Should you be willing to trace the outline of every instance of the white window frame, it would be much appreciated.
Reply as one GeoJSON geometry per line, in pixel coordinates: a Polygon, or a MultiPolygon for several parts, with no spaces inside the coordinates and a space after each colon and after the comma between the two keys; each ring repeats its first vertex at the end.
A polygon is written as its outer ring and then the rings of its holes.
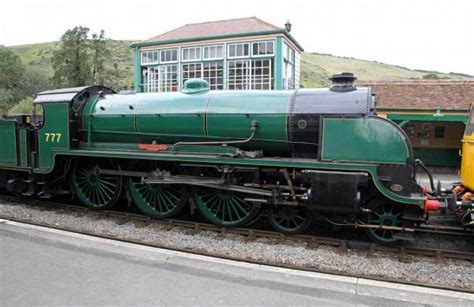
{"type": "MultiPolygon", "coordinates": [[[[193,65],[195,69],[197,65],[201,66],[199,70],[196,69],[193,70],[194,74],[199,75],[200,76],[194,76],[194,78],[196,78],[208,81],[211,90],[224,90],[225,82],[224,70],[223,61],[207,61],[205,62],[185,63],[181,64],[181,86],[184,86],[185,81],[186,81],[192,78],[185,78],[184,73],[185,72],[184,67],[186,65],[193,65]],[[203,75],[205,75],[205,68],[203,68],[207,65],[214,65],[217,64],[221,64],[222,66],[221,71],[222,69],[222,83],[220,83],[212,84],[211,80],[211,78],[207,78],[203,75]],[[220,89],[217,87],[221,87],[220,89]]],[[[212,71],[217,73],[220,70],[216,68],[212,70],[212,71]]],[[[220,76],[216,76],[212,78],[213,79],[218,80],[220,76]]],[[[211,71],[211,70],[209,70],[210,73],[211,71]]]]}
{"type": "Polygon", "coordinates": [[[210,61],[217,60],[221,60],[223,59],[225,54],[225,50],[224,45],[206,45],[208,46],[203,46],[202,51],[202,57],[203,61],[210,61]],[[206,58],[205,55],[206,49],[212,50],[212,48],[216,48],[216,55],[217,53],[217,48],[220,48],[218,47],[222,48],[222,56],[218,57],[210,57],[206,58]]]}
{"type": "Polygon", "coordinates": [[[223,61],[216,61],[212,62],[211,61],[207,62],[203,62],[202,65],[202,78],[203,80],[207,80],[209,84],[211,90],[224,90],[225,88],[225,80],[224,69],[224,65],[223,61]],[[209,67],[212,65],[217,65],[222,65],[222,69],[215,68],[209,69],[209,73],[213,72],[218,73],[219,70],[222,70],[222,76],[220,77],[218,75],[211,78],[210,77],[206,78],[204,75],[205,70],[205,66],[208,65],[209,67]],[[210,81],[213,79],[215,80],[219,80],[219,78],[223,78],[222,79],[222,83],[218,83],[214,84],[210,81]],[[221,87],[220,89],[217,87],[221,87]]]}
{"type": "Polygon", "coordinates": [[[271,59],[240,59],[233,61],[228,61],[227,64],[228,65],[227,69],[228,75],[226,76],[226,80],[227,88],[230,89],[233,85],[235,90],[236,80],[235,76],[232,81],[230,78],[230,67],[231,63],[236,62],[245,62],[247,65],[244,74],[242,74],[240,78],[246,82],[242,84],[242,88],[238,90],[255,90],[255,85],[257,84],[254,79],[255,78],[254,71],[255,73],[254,61],[269,61],[268,69],[269,71],[268,82],[262,82],[263,78],[259,85],[268,84],[268,89],[260,89],[263,90],[272,90],[274,76],[272,76],[273,70],[272,63],[271,59]]]}
{"type": "Polygon", "coordinates": [[[140,52],[140,61],[141,65],[154,65],[158,64],[160,59],[159,58],[159,50],[145,50],[140,52]],[[143,55],[146,53],[157,53],[157,58],[155,62],[143,62],[143,55]]]}
{"type": "MultiPolygon", "coordinates": [[[[178,63],[178,57],[179,57],[178,53],[178,49],[176,48],[172,48],[168,49],[161,49],[159,53],[159,58],[160,64],[165,64],[178,63]],[[162,53],[171,52],[174,51],[176,52],[176,60],[166,61],[161,61],[162,53]]],[[[166,53],[165,55],[165,60],[166,58],[166,53]]]]}
{"type": "Polygon", "coordinates": [[[158,91],[161,92],[173,92],[172,89],[173,89],[173,85],[176,86],[176,91],[180,90],[179,89],[179,85],[178,64],[165,64],[167,65],[162,65],[158,66],[159,79],[158,80],[158,91]],[[176,84],[173,84],[173,79],[168,79],[168,75],[173,73],[169,71],[172,66],[176,67],[176,84]],[[161,69],[165,70],[164,71],[164,79],[163,77],[161,69]]]}
{"type": "Polygon", "coordinates": [[[285,42],[283,45],[283,56],[284,60],[288,61],[290,63],[294,64],[294,60],[293,59],[295,56],[295,51],[290,45],[285,42]]]}
{"type": "MultiPolygon", "coordinates": [[[[197,63],[185,63],[181,64],[181,78],[180,83],[181,81],[181,86],[184,87],[184,83],[188,80],[195,78],[202,79],[203,71],[202,67],[203,63],[199,62],[195,62],[197,63]],[[193,74],[197,75],[197,76],[186,78],[185,78],[184,74],[185,72],[184,66],[191,66],[195,69],[192,70],[193,74]],[[199,64],[199,69],[196,69],[196,65],[197,67],[199,64]]],[[[190,73],[189,72],[189,70],[186,70],[186,72],[190,73]]]]}
{"type": "Polygon", "coordinates": [[[235,90],[246,90],[250,89],[251,81],[251,60],[249,59],[240,59],[242,60],[228,61],[227,64],[228,66],[227,71],[228,75],[226,76],[228,89],[235,90]],[[243,81],[245,81],[241,83],[242,88],[241,89],[237,89],[235,88],[237,84],[237,77],[233,76],[232,79],[230,73],[232,69],[230,68],[231,64],[238,63],[236,62],[241,62],[241,64],[245,64],[246,65],[245,69],[241,68],[238,69],[242,70],[243,74],[238,77],[243,81]]]}
{"type": "Polygon", "coordinates": [[[182,62],[190,62],[201,61],[202,59],[202,50],[201,46],[193,46],[189,47],[185,47],[181,48],[181,58],[182,62]],[[186,50],[192,50],[190,49],[199,50],[199,57],[197,58],[190,59],[186,59],[184,58],[184,54],[186,50]]]}
{"type": "MultiPolygon", "coordinates": [[[[243,42],[241,43],[229,43],[227,46],[227,58],[232,59],[238,59],[245,58],[249,58],[251,53],[251,46],[250,42],[243,42]],[[248,55],[236,56],[230,56],[230,51],[232,47],[232,46],[236,46],[237,49],[237,45],[243,45],[241,46],[247,45],[248,47],[248,55]]],[[[243,49],[241,50],[244,50],[244,46],[243,49]]]]}
{"type": "Polygon", "coordinates": [[[144,84],[145,88],[145,92],[172,92],[173,86],[175,86],[177,92],[179,89],[179,81],[178,68],[178,64],[164,64],[166,65],[150,66],[147,69],[147,82],[144,84]],[[171,66],[176,66],[176,84],[173,84],[173,79],[169,79],[168,75],[174,73],[170,72],[171,66]],[[161,73],[164,69],[163,74],[161,73]]]}
{"type": "MultiPolygon", "coordinates": [[[[269,57],[274,56],[275,52],[275,41],[273,40],[268,40],[264,41],[258,41],[252,42],[251,47],[251,55],[253,58],[262,57],[269,57]],[[258,44],[262,44],[260,43],[265,43],[265,49],[267,48],[267,44],[270,43],[272,43],[272,53],[260,54],[255,54],[253,53],[254,47],[254,45],[258,44]]],[[[259,47],[257,47],[258,49],[259,52],[259,47]]]]}
{"type": "Polygon", "coordinates": [[[294,77],[294,72],[295,68],[294,64],[286,60],[284,60],[283,67],[283,89],[287,90],[291,89],[295,89],[296,87],[295,81],[293,77],[294,77]]]}

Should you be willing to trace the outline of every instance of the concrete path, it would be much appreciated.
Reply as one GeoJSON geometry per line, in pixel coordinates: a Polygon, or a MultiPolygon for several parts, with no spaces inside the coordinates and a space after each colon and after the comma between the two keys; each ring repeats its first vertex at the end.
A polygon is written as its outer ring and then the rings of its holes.
{"type": "MultiPolygon", "coordinates": [[[[437,173],[433,173],[433,178],[435,186],[436,187],[437,187],[438,179],[441,183],[441,187],[446,189],[451,190],[453,186],[453,183],[461,181],[458,175],[456,174],[437,173]]],[[[419,185],[423,187],[428,187],[426,188],[430,189],[430,185],[429,178],[426,174],[421,171],[420,170],[417,174],[416,180],[419,185]]]]}
{"type": "Polygon", "coordinates": [[[474,306],[474,295],[470,294],[379,282],[369,280],[284,269],[225,260],[147,247],[6,221],[0,221],[0,302],[1,306],[34,305],[146,305],[174,306],[178,305],[193,306],[235,305],[274,306],[289,305],[296,306],[352,306],[356,305],[389,306],[435,305],[444,306],[474,306]]]}

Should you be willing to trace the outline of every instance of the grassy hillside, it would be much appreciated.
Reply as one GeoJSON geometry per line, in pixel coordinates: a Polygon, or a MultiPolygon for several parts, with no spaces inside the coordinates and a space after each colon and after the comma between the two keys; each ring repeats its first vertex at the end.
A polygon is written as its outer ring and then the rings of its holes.
{"type": "MultiPolygon", "coordinates": [[[[59,47],[59,42],[48,42],[45,43],[25,45],[21,45],[9,47],[18,54],[27,68],[33,70],[40,71],[50,77],[53,75],[52,65],[51,60],[53,52],[59,47]]],[[[112,70],[116,62],[121,80],[124,86],[131,86],[133,82],[133,61],[132,52],[129,46],[133,41],[122,41],[108,40],[107,45],[111,52],[109,57],[105,64],[105,68],[112,70]]]]}
{"type": "MultiPolygon", "coordinates": [[[[357,76],[359,80],[394,80],[421,79],[427,75],[431,75],[431,77],[455,79],[474,79],[474,76],[452,73],[444,73],[428,71],[415,70],[411,70],[407,68],[376,62],[344,57],[339,57],[326,54],[308,53],[304,53],[301,60],[301,84],[305,87],[323,87],[329,85],[328,77],[335,73],[346,71],[352,72],[357,76]]],[[[15,46],[9,47],[19,55],[28,69],[38,71],[50,77],[52,75],[51,58],[53,51],[59,46],[59,42],[51,42],[47,43],[15,46]]],[[[121,84],[125,87],[131,86],[133,81],[133,63],[132,52],[129,45],[132,41],[118,41],[110,40],[107,44],[111,51],[111,57],[106,61],[106,69],[113,69],[115,63],[117,63],[121,84]]]]}
{"type": "Polygon", "coordinates": [[[428,75],[432,78],[453,79],[474,79],[474,76],[455,73],[444,73],[433,71],[413,70],[403,67],[373,61],[369,61],[345,57],[340,57],[326,54],[308,53],[304,53],[301,60],[301,82],[303,87],[315,87],[328,86],[330,81],[328,79],[332,74],[343,72],[351,72],[355,74],[359,80],[395,80],[422,79],[428,75]]]}

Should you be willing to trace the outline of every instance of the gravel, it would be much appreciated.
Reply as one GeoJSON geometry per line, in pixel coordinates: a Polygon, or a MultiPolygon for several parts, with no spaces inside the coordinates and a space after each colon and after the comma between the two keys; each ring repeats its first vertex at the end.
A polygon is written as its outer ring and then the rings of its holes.
{"type": "Polygon", "coordinates": [[[382,253],[368,254],[364,251],[358,250],[350,250],[344,253],[338,248],[323,246],[316,248],[307,248],[305,243],[293,242],[262,238],[250,241],[243,236],[230,234],[223,236],[215,232],[203,231],[194,233],[188,229],[178,228],[169,229],[165,226],[153,223],[147,225],[137,222],[132,222],[121,224],[112,218],[101,219],[91,213],[82,216],[76,213],[63,210],[45,210],[38,206],[20,205],[0,199],[0,214],[3,218],[24,219],[53,226],[65,227],[74,231],[84,231],[100,235],[106,235],[127,240],[131,240],[178,249],[185,249],[253,260],[262,260],[280,264],[302,266],[323,271],[339,272],[348,275],[362,275],[366,277],[390,278],[402,282],[413,282],[436,286],[447,286],[462,289],[474,290],[474,266],[469,261],[450,259],[440,262],[428,257],[413,257],[413,261],[408,263],[402,262],[392,255],[382,253]]]}

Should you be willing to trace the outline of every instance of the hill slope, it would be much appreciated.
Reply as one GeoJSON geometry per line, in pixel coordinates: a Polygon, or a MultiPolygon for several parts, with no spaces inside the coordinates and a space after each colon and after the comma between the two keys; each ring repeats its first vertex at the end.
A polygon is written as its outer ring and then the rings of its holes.
{"type": "MultiPolygon", "coordinates": [[[[60,42],[49,42],[37,44],[22,45],[7,47],[9,48],[18,54],[22,61],[28,69],[39,71],[45,74],[49,77],[53,76],[52,64],[51,60],[53,53],[59,46],[60,42]]],[[[111,52],[110,57],[105,61],[105,69],[113,69],[116,62],[120,77],[122,82],[119,83],[131,86],[133,82],[133,58],[132,51],[129,46],[133,41],[119,40],[121,41],[112,40],[108,40],[107,45],[111,52]]]]}
{"type": "Polygon", "coordinates": [[[412,70],[404,67],[377,62],[344,57],[340,57],[326,54],[308,53],[304,53],[301,60],[301,84],[305,87],[315,87],[328,86],[330,81],[327,79],[333,74],[347,71],[353,73],[360,80],[395,80],[422,79],[427,77],[445,79],[469,79],[474,80],[474,76],[456,73],[443,73],[434,71],[412,70]]]}
{"type": "MultiPolygon", "coordinates": [[[[347,71],[352,72],[357,76],[359,80],[393,80],[422,79],[426,74],[436,78],[463,79],[470,79],[474,80],[474,76],[452,73],[445,73],[417,70],[413,70],[403,67],[376,62],[344,57],[340,57],[326,54],[308,53],[303,53],[301,61],[301,83],[303,87],[322,87],[330,85],[328,79],[332,74],[347,71]]],[[[9,47],[19,55],[25,65],[30,69],[36,70],[50,77],[52,74],[51,59],[53,51],[59,46],[59,42],[49,42],[40,44],[22,45],[9,47]]],[[[129,45],[132,41],[118,40],[111,40],[107,42],[108,46],[111,50],[111,56],[106,62],[106,69],[112,69],[116,62],[121,80],[120,84],[131,86],[133,81],[133,61],[132,52],[129,45]]]]}

